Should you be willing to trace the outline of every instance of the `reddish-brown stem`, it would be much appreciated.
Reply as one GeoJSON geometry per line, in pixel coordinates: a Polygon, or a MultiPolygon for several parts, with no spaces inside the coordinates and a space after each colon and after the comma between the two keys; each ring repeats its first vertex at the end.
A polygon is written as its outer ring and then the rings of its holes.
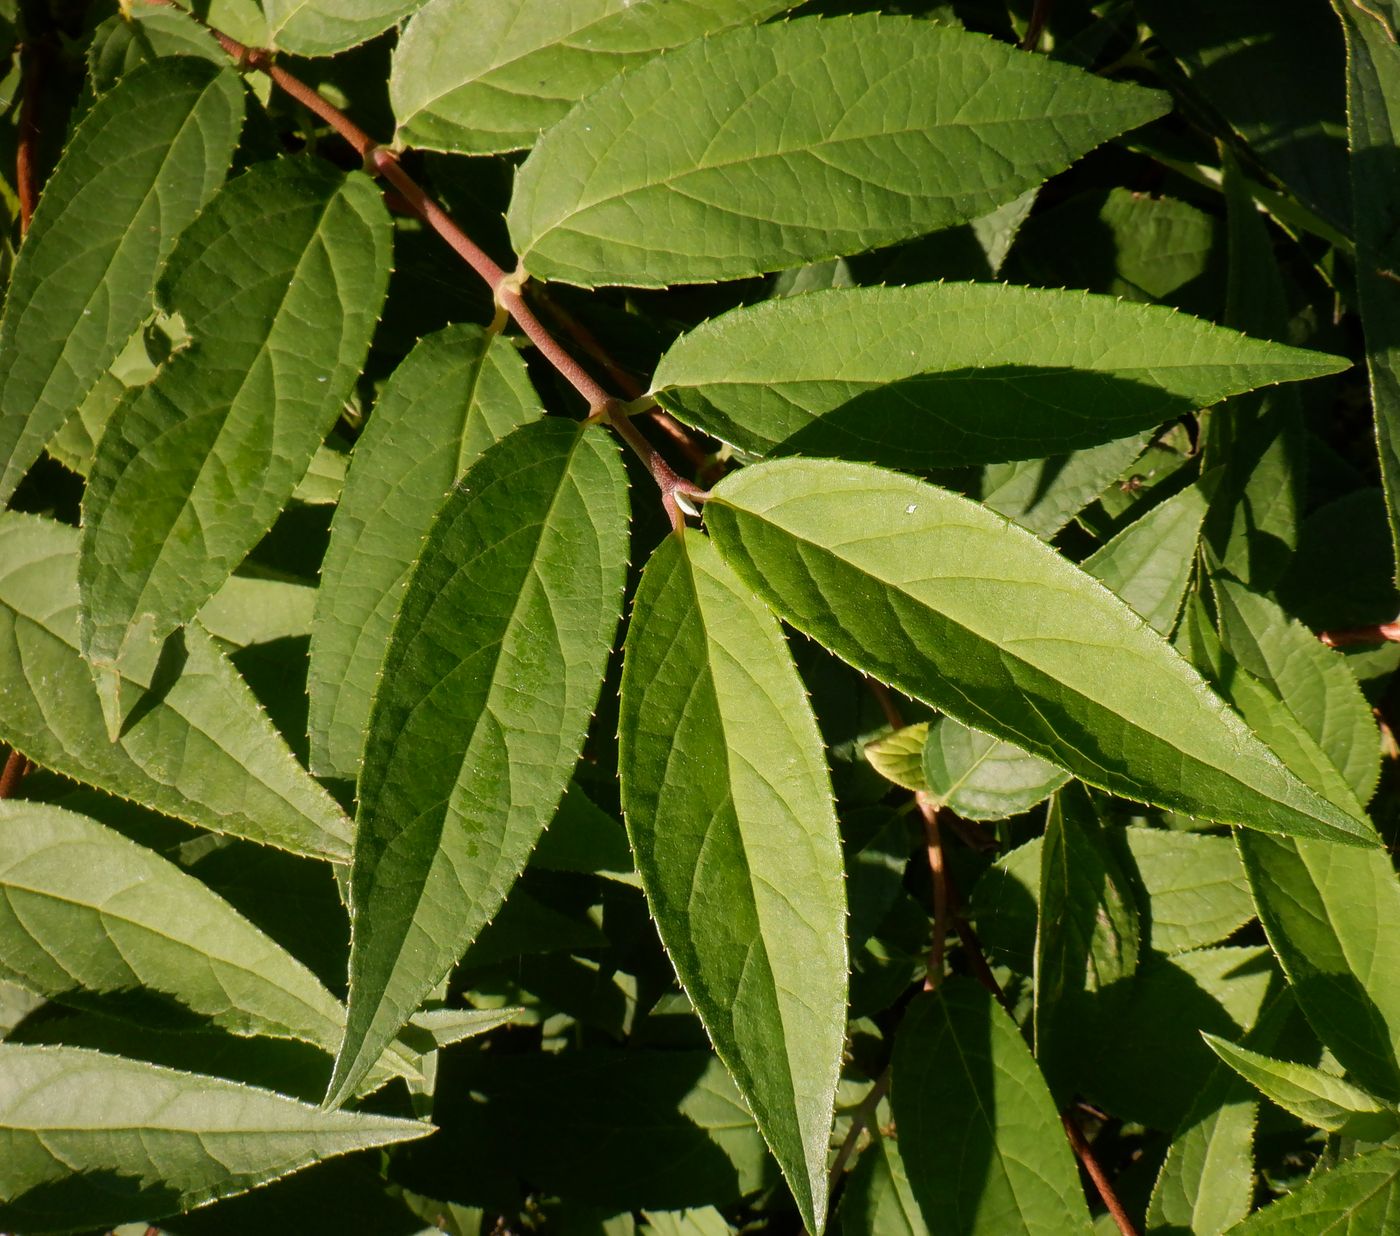
{"type": "MultiPolygon", "coordinates": [[[[635,402],[645,395],[644,384],[612,358],[590,329],[566,309],[542,287],[530,284],[533,296],[576,345],[605,370],[618,389],[635,402]]],[[[680,423],[660,408],[653,407],[646,410],[645,415],[658,426],[686,457],[693,468],[703,468],[709,461],[709,457],[680,423]]]]}
{"type": "Polygon", "coordinates": [[[21,64],[23,83],[18,123],[16,161],[16,187],[19,209],[20,236],[27,234],[38,199],[37,170],[37,151],[39,136],[38,115],[47,50],[43,43],[27,43],[21,49],[21,64]]]}
{"type": "Polygon", "coordinates": [[[1062,1123],[1071,1146],[1123,1236],[1138,1236],[1137,1230],[1127,1213],[1078,1124],[1071,1113],[1062,1113],[1062,1123]]]}
{"type": "Polygon", "coordinates": [[[1054,4],[1054,0],[1034,0],[1032,12],[1025,35],[1020,45],[1023,50],[1036,50],[1054,4]]]}
{"type": "Polygon", "coordinates": [[[873,1084],[854,1113],[849,1127],[828,1174],[828,1197],[834,1192],[855,1150],[862,1132],[871,1125],[880,1102],[888,1091],[891,1078],[891,1067],[887,1066],[873,1084]]]}
{"type": "Polygon", "coordinates": [[[574,341],[583,351],[603,368],[616,386],[628,399],[637,400],[645,393],[645,388],[639,380],[610,356],[590,329],[563,306],[543,287],[531,285],[532,297],[544,307],[549,315],[574,341]]]}
{"type": "Polygon", "coordinates": [[[6,760],[0,773],[0,800],[13,797],[28,769],[28,761],[20,752],[12,750],[6,760]]]}
{"type": "Polygon", "coordinates": [[[1334,648],[1338,647],[1391,642],[1400,642],[1400,620],[1376,625],[1332,631],[1325,631],[1318,633],[1318,639],[1323,643],[1334,648]]]}
{"type": "MultiPolygon", "coordinates": [[[[490,288],[498,306],[509,314],[540,353],[587,403],[591,415],[608,423],[641,458],[661,490],[663,502],[675,527],[685,522],[675,495],[703,496],[703,490],[679,477],[622,413],[615,412],[623,403],[601,386],[541,323],[522,296],[523,274],[508,274],[482,250],[403,168],[395,154],[383,146],[313,88],[276,64],[269,50],[250,47],[211,27],[210,32],[223,49],[240,67],[254,69],[267,75],[278,88],[308,109],[343,138],[361,158],[367,171],[388,183],[407,207],[433,229],[490,288]]],[[[181,7],[172,0],[146,0],[167,7],[181,7]]]]}
{"type": "Polygon", "coordinates": [[[934,990],[942,979],[949,919],[949,882],[939,823],[939,809],[926,793],[918,792],[915,797],[917,807],[923,819],[927,859],[931,874],[934,911],[931,942],[924,985],[925,990],[934,990]]]}

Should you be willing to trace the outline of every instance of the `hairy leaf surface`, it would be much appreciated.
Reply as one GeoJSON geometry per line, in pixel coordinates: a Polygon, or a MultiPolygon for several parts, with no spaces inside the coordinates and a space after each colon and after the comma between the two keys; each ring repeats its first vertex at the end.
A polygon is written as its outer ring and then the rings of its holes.
{"type": "Polygon", "coordinates": [[[401,145],[465,153],[501,152],[530,147],[542,131],[561,119],[574,104],[661,51],[728,27],[761,21],[794,6],[790,0],[564,0],[430,0],[405,27],[395,53],[389,91],[401,145]]]}
{"type": "Polygon", "coordinates": [[[338,1154],[424,1137],[433,1129],[422,1123],[372,1114],[327,1112],[268,1091],[77,1048],[0,1044],[0,1222],[19,1231],[108,1227],[135,1220],[149,1221],[257,1186],[338,1154]]]}
{"type": "Polygon", "coordinates": [[[508,218],[514,246],[531,275],[589,286],[612,284],[655,287],[677,282],[738,278],[886,245],[976,217],[1013,199],[1109,138],[1163,114],[1167,100],[1158,93],[1094,78],[1081,71],[960,30],[900,17],[869,15],[837,19],[813,19],[731,30],[654,59],[596,91],[543,136],[519,172],[508,218]]]}
{"type": "Polygon", "coordinates": [[[348,177],[307,159],[259,163],[228,185],[183,237],[161,279],[160,300],[182,316],[191,341],[162,368],[155,381],[120,406],[103,435],[84,499],[84,536],[80,575],[83,652],[98,668],[118,664],[139,633],[158,640],[193,616],[264,534],[290,495],[337,416],[364,359],[389,272],[388,217],[372,182],[359,172],[348,177]]]}
{"type": "Polygon", "coordinates": [[[1400,1127],[1400,1115],[1364,1090],[1340,1077],[1311,1066],[1275,1059],[1207,1033],[1203,1035],[1207,1043],[1225,1063],[1272,1101],[1314,1127],[1370,1141],[1383,1141],[1400,1127]]]}
{"type": "Polygon", "coordinates": [[[1400,1202],[1400,1148],[1384,1146],[1346,1160],[1327,1171],[1313,1175],[1301,1188],[1261,1209],[1232,1229],[1232,1236],[1364,1236],[1387,1231],[1393,1224],[1395,1208],[1400,1202]]]}
{"type": "Polygon", "coordinates": [[[683,420],[752,454],[838,455],[913,471],[1035,458],[1113,441],[1255,387],[1336,372],[1350,364],[1344,359],[1253,339],[1162,307],[1073,292],[984,284],[943,284],[838,289],[736,309],[683,335],[663,357],[652,383],[659,400],[683,420]]]}
{"type": "Polygon", "coordinates": [[[323,789],[301,768],[242,680],[197,623],[147,657],[132,659],[125,667],[119,697],[126,723],[116,743],[109,740],[95,683],[78,650],[78,532],[68,526],[26,515],[6,514],[0,524],[0,737],[42,766],[198,826],[320,858],[348,860],[353,826],[323,789]]]}
{"type": "Polygon", "coordinates": [[[623,807],[637,866],[664,945],[717,1050],[752,1110],[793,1191],[810,1231],[820,1231],[824,1220],[826,1155],[842,1049],[846,1002],[845,899],[840,841],[821,739],[778,625],[703,537],[693,533],[664,541],[644,571],[626,644],[619,728],[623,807]]]}
{"type": "Polygon", "coordinates": [[[361,777],[350,899],[353,926],[348,1029],[332,1083],[331,1102],[343,1101],[400,1027],[496,913],[564,794],[578,758],[615,632],[627,554],[628,512],[625,476],[617,451],[601,429],[550,418],[524,425],[481,455],[433,524],[399,610],[374,705],[361,777]]]}
{"type": "Polygon", "coordinates": [[[891,1097],[900,1137],[900,1150],[929,1230],[957,1236],[1009,1236],[1014,1233],[1054,1235],[1090,1231],[1090,1220],[1076,1168],[1051,1096],[1015,1023],[983,988],[964,978],[947,980],[938,991],[917,997],[906,1013],[896,1042],[891,1097]]]}
{"type": "Polygon", "coordinates": [[[356,446],[332,530],[317,592],[309,677],[311,765],[317,775],[353,779],[358,771],[375,687],[406,580],[434,518],[452,487],[485,448],[541,411],[518,353],[506,340],[463,323],[422,339],[386,384],[356,446]]]}
{"type": "Polygon", "coordinates": [[[856,666],[996,737],[1012,742],[1101,788],[1189,813],[1275,832],[1376,844],[1372,827],[1310,790],[1257,741],[1188,664],[1118,599],[1031,534],[961,496],[874,467],[830,461],[782,460],[746,468],[720,482],[706,506],[706,521],[722,554],[782,616],[856,666]]]}
{"type": "Polygon", "coordinates": [[[156,276],[178,238],[223,181],[243,121],[243,97],[236,75],[227,70],[183,56],[135,71],[88,111],[44,190],[14,269],[0,327],[0,503],[6,503],[51,436],[65,423],[150,312],[156,276]]]}
{"type": "Polygon", "coordinates": [[[379,34],[421,6],[424,0],[263,0],[272,45],[280,50],[304,56],[325,56],[349,49],[379,34]]]}

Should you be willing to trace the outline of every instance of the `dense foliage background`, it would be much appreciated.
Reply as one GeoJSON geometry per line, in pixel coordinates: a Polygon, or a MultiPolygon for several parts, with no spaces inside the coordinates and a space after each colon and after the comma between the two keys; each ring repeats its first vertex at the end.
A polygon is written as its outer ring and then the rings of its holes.
{"type": "Polygon", "coordinates": [[[1400,894],[1390,853],[1397,831],[1395,502],[1400,479],[1400,12],[1390,0],[955,0],[954,4],[741,0],[205,0],[192,6],[0,0],[0,276],[0,800],[0,1231],[729,1234],[1371,1233],[1400,1229],[1400,894]]]}

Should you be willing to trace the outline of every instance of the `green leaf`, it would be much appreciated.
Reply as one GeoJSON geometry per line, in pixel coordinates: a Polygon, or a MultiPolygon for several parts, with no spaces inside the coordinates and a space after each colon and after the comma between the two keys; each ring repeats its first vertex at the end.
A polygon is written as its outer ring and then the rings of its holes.
{"type": "Polygon", "coordinates": [[[139,66],[165,56],[189,55],[208,60],[217,65],[228,66],[228,57],[209,32],[183,10],[171,7],[140,6],[115,14],[97,27],[87,51],[89,78],[93,91],[99,96],[112,88],[122,77],[139,66]]]}
{"type": "Polygon", "coordinates": [[[1240,834],[1238,841],[1261,922],[1310,1024],[1354,1081],[1391,1103],[1400,1100],[1400,986],[1392,980],[1400,964],[1400,886],[1387,854],[1327,844],[1240,834]]]}
{"type": "Polygon", "coordinates": [[[706,504],[706,521],[721,553],[782,616],[856,666],[967,723],[1052,761],[1092,785],[1176,810],[1265,830],[1375,844],[1370,824],[1332,805],[1292,775],[1211,691],[1186,661],[1105,588],[1029,533],[963,497],[875,467],[831,461],[785,460],[751,466],[723,479],[706,504]]]}
{"type": "Polygon", "coordinates": [[[1085,1001],[1084,1014],[1078,1020],[1078,1051],[1064,1056],[1066,1088],[1125,1121],[1145,1124],[1164,1131],[1179,1128],[1219,1062],[1196,1033],[1182,1033],[1185,1026],[1238,1040],[1256,1024],[1271,992],[1282,987],[1267,948],[1225,946],[1166,956],[1143,953],[1133,982],[1103,989],[1085,1001]]]}
{"type": "Polygon", "coordinates": [[[1248,144],[1254,156],[1308,206],[1342,229],[1348,226],[1349,193],[1345,168],[1343,73],[1343,51],[1335,28],[1320,5],[1304,0],[1278,0],[1267,9],[1215,3],[1211,0],[1139,0],[1139,11],[1169,52],[1183,62],[1191,84],[1248,144]]]}
{"type": "Polygon", "coordinates": [[[682,336],[663,357],[652,382],[656,396],[678,418],[752,454],[836,455],[915,471],[1040,457],[1113,441],[1255,387],[1338,372],[1350,365],[1345,359],[1255,340],[1164,308],[1080,293],[987,284],[943,284],[837,289],[735,309],[682,336]]]}
{"type": "Polygon", "coordinates": [[[1400,1147],[1380,1147],[1311,1177],[1300,1189],[1260,1210],[1232,1229],[1232,1236],[1360,1236],[1392,1230],[1395,1207],[1400,1201],[1400,1147]]]}
{"type": "Polygon", "coordinates": [[[1380,743],[1375,718],[1342,654],[1322,644],[1305,626],[1286,616],[1277,604],[1225,577],[1213,579],[1225,646],[1241,667],[1271,688],[1342,777],[1353,795],[1364,805],[1373,795],[1380,773],[1380,743]]]}
{"type": "Polygon", "coordinates": [[[1057,793],[1048,813],[1041,856],[1040,891],[1035,954],[1033,1022],[1036,1058],[1053,1087],[1060,1080],[1062,1057],[1078,1049],[1073,1043],[1085,995],[1133,978],[1140,947],[1138,914],[1133,891],[1108,843],[1094,804],[1082,786],[1072,783],[1057,793]]]}
{"type": "Polygon", "coordinates": [[[878,1134],[871,1145],[862,1153],[843,1190],[839,1212],[841,1236],[930,1236],[912,1190],[896,1138],[878,1134]]]}
{"type": "Polygon", "coordinates": [[[1097,446],[1044,459],[990,465],[983,469],[981,496],[984,504],[1045,539],[1050,539],[1132,465],[1146,449],[1153,432],[1146,431],[1097,446]]]}
{"type": "Polygon", "coordinates": [[[282,51],[304,56],[325,56],[349,49],[378,35],[421,6],[424,0],[263,0],[272,46],[282,51]]]}
{"type": "MultiPolygon", "coordinates": [[[[1258,1106],[1251,1098],[1238,1096],[1229,1089],[1221,1093],[1213,1076],[1196,1110],[1189,1114],[1172,1142],[1149,1201],[1147,1220],[1150,1231],[1188,1232],[1195,1236],[1218,1236],[1247,1214],[1253,1201],[1253,1145],[1258,1106]]],[[[1243,1088],[1238,1079],[1233,1079],[1235,1088],[1243,1088]]]]}
{"type": "Polygon", "coordinates": [[[85,993],[101,995],[141,988],[159,993],[215,1025],[237,1034],[302,1039],[333,1054],[343,1033],[344,1009],[309,971],[197,879],[155,853],[82,816],[40,803],[0,803],[0,975],[52,999],[82,1005],[85,993]]]}
{"type": "MultiPolygon", "coordinates": [[[[1218,1236],[1247,1215],[1254,1202],[1254,1136],[1259,1107],[1254,1090],[1221,1060],[1217,1060],[1175,1132],[1153,1187],[1147,1210],[1147,1224],[1150,1231],[1190,1233],[1194,1236],[1218,1236]]],[[[1267,1002],[1246,1040],[1253,1046],[1272,1049],[1295,1007],[1290,993],[1282,989],[1267,1002]]]]}
{"type": "MultiPolygon", "coordinates": [[[[1289,566],[1298,545],[1304,503],[1308,442],[1302,404],[1297,388],[1287,387],[1236,400],[1206,416],[1199,435],[1204,468],[1223,474],[1214,492],[1204,540],[1225,572],[1260,591],[1272,588],[1289,566]]],[[[1268,224],[1252,197],[1235,160],[1227,156],[1223,167],[1229,238],[1227,324],[1262,337],[1280,339],[1289,337],[1289,300],[1268,224]]]]}
{"type": "Polygon", "coordinates": [[[1207,508],[1206,492],[1198,485],[1193,485],[1154,507],[1087,558],[1082,567],[1112,590],[1164,637],[1170,635],[1182,606],[1195,563],[1196,549],[1207,508]]]}
{"type": "Polygon", "coordinates": [[[590,95],[542,137],[519,173],[508,217],[514,247],[531,275],[589,286],[617,283],[644,286],[742,277],[895,243],[973,218],[1005,204],[1104,141],[1163,114],[1167,100],[1157,93],[1106,81],[978,35],[901,17],[867,15],[827,20],[818,18],[727,31],[650,61],[590,95]]]}
{"type": "MultiPolygon", "coordinates": [[[[1120,833],[1128,852],[1116,851],[1129,876],[1141,889],[1142,936],[1156,952],[1171,954],[1203,948],[1227,938],[1254,917],[1254,907],[1234,842],[1230,838],[1180,831],[1129,826],[1120,833]]],[[[971,909],[983,942],[1000,962],[1029,975],[1038,919],[1042,839],[1035,838],[998,859],[972,889],[971,909]]]]}
{"type": "Polygon", "coordinates": [[[923,749],[930,730],[929,723],[923,722],[900,729],[865,744],[864,752],[871,765],[886,779],[903,788],[913,791],[923,791],[930,788],[923,769],[923,749]]]}
{"type": "Polygon", "coordinates": [[[138,1220],[149,1221],[263,1184],[329,1157],[427,1136],[432,1126],[378,1115],[324,1111],[273,1093],[214,1078],[180,1072],[83,1049],[0,1044],[0,1222],[20,1230],[78,1230],[138,1220]]]}
{"type": "Polygon", "coordinates": [[[348,1027],[329,1101],[342,1102],[392,1037],[496,913],[569,784],[598,694],[615,630],[627,559],[628,512],[625,476],[619,456],[602,429],[551,419],[526,424],[486,451],[467,473],[430,530],[397,616],[371,718],[360,781],[355,854],[350,883],[352,941],[348,1027]]]}
{"type": "Polygon", "coordinates": [[[311,767],[320,776],[354,779],[358,772],[376,683],[405,583],[427,533],[448,492],[489,444],[542,413],[518,353],[509,342],[469,324],[454,325],[421,340],[385,385],[355,449],[322,570],[312,640],[309,678],[311,767]]]}
{"type": "Polygon", "coordinates": [[[607,812],[599,809],[575,781],[569,786],[548,829],[541,838],[531,858],[532,866],[549,870],[595,873],[636,887],[639,883],[623,824],[607,812]]]}
{"type": "Polygon", "coordinates": [[[930,795],[937,804],[971,820],[998,820],[1025,812],[1049,796],[1069,779],[1069,774],[1011,744],[974,730],[949,717],[940,718],[931,725],[922,753],[922,772],[930,795]]]}
{"type": "Polygon", "coordinates": [[[827,1149],[844,1038],[846,999],[845,895],[840,841],[821,737],[776,622],[725,565],[706,539],[693,533],[664,541],[645,568],[626,641],[619,730],[624,814],[646,897],[674,967],[789,1182],[809,1230],[819,1233],[825,1218],[827,1149]]]}
{"type": "Polygon", "coordinates": [[[134,71],[89,110],[45,188],[15,266],[0,327],[0,504],[7,501],[50,437],[66,422],[150,311],[156,276],[178,238],[223,181],[243,120],[243,92],[233,72],[181,56],[134,71]]]}
{"type": "Polygon", "coordinates": [[[1205,1032],[1202,1037],[1221,1059],[1270,1100],[1312,1126],[1368,1141],[1383,1141],[1400,1127],[1400,1114],[1365,1091],[1342,1078],[1314,1067],[1272,1058],[1205,1032]]]}
{"type": "Polygon", "coordinates": [[[181,240],[162,277],[160,297],[165,309],[182,316],[191,341],[164,365],[154,382],[120,406],[102,438],[83,502],[84,532],[79,578],[83,601],[81,629],[84,653],[103,677],[135,646],[162,637],[191,618],[265,533],[292,492],[333,423],[361,367],[387,282],[389,256],[389,220],[373,182],[362,174],[343,175],[309,159],[257,164],[221,191],[181,240]]]}
{"type": "Polygon", "coordinates": [[[397,144],[466,154],[502,152],[530,147],[541,132],[560,120],[574,104],[661,51],[729,27],[758,22],[794,6],[793,0],[598,0],[520,0],[505,6],[497,0],[430,0],[407,25],[395,50],[389,96],[397,121],[397,144]]]}
{"type": "Polygon", "coordinates": [[[352,825],[322,788],[300,767],[239,676],[196,623],[158,652],[127,665],[119,702],[128,719],[117,742],[109,741],[93,677],[78,651],[78,532],[70,527],[31,516],[10,514],[0,517],[0,737],[41,766],[196,825],[315,857],[344,861],[350,857],[352,825]]]}
{"type": "Polygon", "coordinates": [[[1356,292],[1364,333],[1382,477],[1395,553],[1400,557],[1400,345],[1395,338],[1400,319],[1400,285],[1394,272],[1400,265],[1400,246],[1395,227],[1400,198],[1394,173],[1394,151],[1399,140],[1396,117],[1400,117],[1400,54],[1395,27],[1397,16],[1393,6],[1382,3],[1378,9],[1349,0],[1333,0],[1345,34],[1347,51],[1347,107],[1354,232],[1356,292]]]}
{"type": "Polygon", "coordinates": [[[928,1229],[956,1236],[1088,1233],[1090,1220],[1078,1173],[1049,1091],[1015,1023],[985,990],[970,980],[953,978],[932,993],[918,996],[905,1014],[895,1046],[891,1100],[900,1137],[901,1153],[928,1229]]]}

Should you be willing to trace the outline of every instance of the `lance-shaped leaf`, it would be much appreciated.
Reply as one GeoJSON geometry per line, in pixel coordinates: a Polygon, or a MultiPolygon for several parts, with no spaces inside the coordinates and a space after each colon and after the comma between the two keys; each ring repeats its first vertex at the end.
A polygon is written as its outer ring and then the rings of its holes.
{"type": "Polygon", "coordinates": [[[1400,1114],[1361,1088],[1340,1077],[1310,1066],[1277,1059],[1235,1044],[1216,1035],[1203,1033],[1203,1038],[1220,1059],[1273,1102],[1313,1126],[1368,1141],[1383,1141],[1400,1127],[1400,1114]]]}
{"type": "Polygon", "coordinates": [[[837,19],[812,19],[730,30],[654,59],[590,95],[542,137],[519,173],[508,217],[515,249],[532,275],[590,286],[616,283],[640,286],[743,277],[890,244],[982,215],[1020,195],[1109,138],[1163,114],[1168,104],[1163,94],[1115,83],[961,30],[906,18],[868,15],[837,19]]]}
{"type": "Polygon", "coordinates": [[[932,993],[919,996],[906,1012],[895,1047],[891,1099],[900,1137],[900,1153],[929,1230],[957,1236],[1053,1236],[1090,1232],[1090,1219],[1076,1168],[1051,1095],[1015,1023],[987,992],[970,980],[953,978],[932,993]]]}
{"type": "Polygon", "coordinates": [[[25,472],[103,374],[150,311],[157,274],[177,239],[223,181],[243,120],[243,93],[234,73],[190,58],[172,58],[133,72],[86,114],[44,191],[17,260],[0,325],[0,504],[8,501],[25,472]]]}
{"type": "Polygon", "coordinates": [[[1389,1102],[1400,1102],[1400,989],[1392,979],[1400,962],[1400,886],[1387,854],[1282,838],[1240,835],[1238,841],[1259,917],[1309,1023],[1353,1079],[1389,1102]]]}
{"type": "Polygon", "coordinates": [[[1036,1057],[1048,1080],[1058,1091],[1067,1055],[1074,1055],[1086,996],[1132,977],[1136,969],[1140,945],[1139,917],[1131,886],[1107,840],[1094,803],[1082,786],[1073,783],[1058,792],[1049,810],[1041,855],[1040,890],[1035,956],[1033,1020],[1036,1057]]]}
{"type": "Polygon", "coordinates": [[[1176,623],[1190,581],[1207,506],[1207,495],[1200,485],[1193,485],[1149,510],[1083,562],[1084,569],[1102,581],[1163,636],[1169,635],[1176,623]]]}
{"type": "Polygon", "coordinates": [[[502,338],[463,323],[423,338],[388,380],[357,444],[332,529],[317,596],[309,672],[311,767],[317,775],[353,779],[358,771],[375,685],[406,580],[429,529],[448,492],[485,448],[541,411],[517,350],[502,338]]]}
{"type": "Polygon", "coordinates": [[[266,15],[271,43],[277,49],[303,56],[325,56],[349,49],[378,35],[421,6],[424,0],[264,0],[263,8],[266,15]]]}
{"type": "Polygon", "coordinates": [[[1048,540],[1130,468],[1146,449],[1154,431],[1146,431],[1097,446],[1042,459],[989,465],[983,469],[981,497],[984,504],[1048,540]]]}
{"type": "Polygon", "coordinates": [[[334,1055],[344,1030],[344,1008],[304,966],[202,883],[168,860],[91,819],[44,803],[0,803],[0,976],[53,1000],[80,1006],[92,999],[141,989],[165,997],[213,1025],[237,1035],[300,1039],[334,1055]]]}
{"type": "Polygon", "coordinates": [[[81,571],[83,651],[96,667],[113,667],[144,635],[158,640],[193,616],[264,534],[293,491],[333,423],[360,369],[388,278],[389,219],[371,179],[359,173],[345,176],[311,160],[280,160],[256,165],[223,189],[180,241],[161,280],[160,298],[166,310],[182,315],[191,342],[167,362],[153,382],[120,406],[102,436],[85,496],[81,571]]]}
{"type": "Polygon", "coordinates": [[[56,522],[13,513],[0,517],[0,737],[41,766],[196,825],[311,856],[345,862],[350,856],[352,825],[328,795],[297,762],[238,674],[198,624],[192,624],[162,649],[127,665],[118,698],[127,720],[116,743],[108,738],[97,688],[78,650],[78,532],[56,522]]]}
{"type": "Polygon", "coordinates": [[[1347,45],[1347,103],[1357,296],[1365,338],[1381,472],[1390,520],[1393,549],[1400,555],[1400,343],[1396,343],[1400,319],[1400,290],[1395,272],[1400,266],[1400,244],[1395,225],[1400,215],[1400,193],[1395,174],[1395,149],[1400,137],[1400,51],[1395,24],[1399,16],[1392,5],[1368,6],[1353,0],[1333,0],[1341,21],[1347,45]]]}
{"type": "Polygon", "coordinates": [[[1110,792],[1216,820],[1272,831],[1375,845],[1370,824],[1328,802],[1290,773],[1205,684],[1200,675],[1118,598],[1035,536],[961,496],[876,467],[832,461],[784,460],[747,467],[721,481],[706,504],[706,521],[721,553],[782,616],[855,666],[989,734],[1005,739],[1110,792]]]}
{"type": "MultiPolygon", "coordinates": [[[[1254,1194],[1253,1147],[1258,1105],[1254,1090],[1222,1061],[1217,1061],[1175,1132],[1149,1198],[1147,1217],[1148,1229],[1189,1232],[1194,1236],[1219,1236],[1250,1212],[1254,1194]]],[[[1286,989],[1280,989],[1269,999],[1245,1041],[1258,1048],[1272,1049],[1294,1009],[1293,1001],[1286,989]]]]}
{"type": "Polygon", "coordinates": [[[132,1220],[150,1221],[252,1188],[339,1154],[425,1137],[433,1128],[419,1122],[369,1114],[328,1112],[268,1091],[77,1048],[0,1044],[0,1224],[17,1231],[106,1229],[132,1220]]]}
{"type": "Polygon", "coordinates": [[[1231,1230],[1231,1236],[1360,1236],[1392,1230],[1395,1210],[1400,1201],[1400,1147],[1384,1146],[1346,1160],[1327,1171],[1312,1176],[1302,1187],[1265,1207],[1231,1230]]]}
{"type": "Polygon", "coordinates": [[[620,761],[624,814],[647,900],[678,975],[782,1169],[810,1232],[820,1232],[824,1222],[826,1156],[844,1037],[846,1000],[845,895],[840,841],[821,737],[778,625],[704,538],[693,533],[664,541],[645,568],[628,633],[621,690],[620,761]]]}
{"type": "Polygon", "coordinates": [[[530,147],[539,133],[561,119],[574,104],[661,51],[726,28],[761,21],[794,6],[792,0],[606,0],[520,0],[505,6],[494,0],[430,0],[405,27],[394,54],[389,96],[398,125],[396,141],[407,146],[465,153],[501,152],[530,147]]]}
{"type": "Polygon", "coordinates": [[[1257,340],[1165,308],[1084,293],[971,283],[829,290],[733,310],[681,337],[660,361],[652,386],[661,403],[683,420],[752,454],[838,455],[915,471],[1047,456],[1116,440],[1255,387],[1337,372],[1350,364],[1341,358],[1257,340]]]}
{"type": "Polygon", "coordinates": [[[863,1151],[843,1190],[839,1213],[841,1236],[929,1236],[929,1231],[912,1191],[896,1138],[880,1135],[863,1151]]]}
{"type": "Polygon", "coordinates": [[[454,492],[430,532],[399,610],[372,713],[359,786],[360,799],[350,893],[352,940],[348,1026],[329,1100],[342,1101],[426,995],[494,916],[568,787],[598,695],[616,626],[627,555],[628,513],[624,467],[602,429],[542,419],[523,426],[484,453],[454,492]]]}
{"type": "Polygon", "coordinates": [[[1277,604],[1225,577],[1213,580],[1225,646],[1241,667],[1267,685],[1311,736],[1325,759],[1334,766],[1358,801],[1364,804],[1375,790],[1380,770],[1380,741],[1374,716],[1343,655],[1323,645],[1310,631],[1284,613],[1277,604]]]}

